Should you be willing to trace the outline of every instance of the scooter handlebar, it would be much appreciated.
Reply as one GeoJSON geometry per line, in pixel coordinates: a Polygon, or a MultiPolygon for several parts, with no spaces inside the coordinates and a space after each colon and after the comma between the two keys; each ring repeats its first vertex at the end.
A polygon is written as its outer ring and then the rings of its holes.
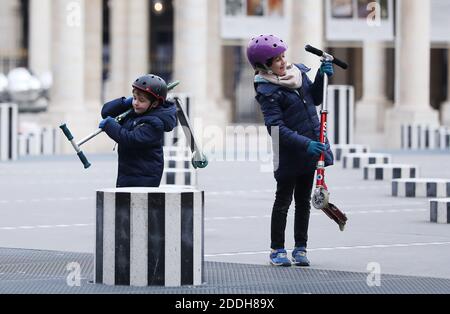
{"type": "MultiPolygon", "coordinates": [[[[305,48],[306,51],[316,55],[320,57],[322,57],[326,54],[321,50],[316,48],[310,45],[306,45],[305,48]]],[[[332,63],[333,63],[345,70],[348,68],[348,64],[338,59],[333,56],[333,60],[332,63]]]]}

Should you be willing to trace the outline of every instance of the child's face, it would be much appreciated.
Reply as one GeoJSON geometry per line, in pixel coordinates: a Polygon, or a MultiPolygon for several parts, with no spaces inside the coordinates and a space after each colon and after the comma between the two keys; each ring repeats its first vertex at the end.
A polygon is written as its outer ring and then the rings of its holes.
{"type": "Polygon", "coordinates": [[[133,92],[133,106],[135,113],[140,114],[147,112],[151,107],[152,109],[156,107],[158,103],[157,102],[151,103],[151,101],[146,97],[144,93],[138,90],[134,89],[133,92]]]}
{"type": "Polygon", "coordinates": [[[286,75],[286,67],[287,65],[285,57],[285,53],[283,53],[273,59],[273,62],[271,67],[270,68],[274,74],[279,75],[277,76],[282,76],[286,75]]]}

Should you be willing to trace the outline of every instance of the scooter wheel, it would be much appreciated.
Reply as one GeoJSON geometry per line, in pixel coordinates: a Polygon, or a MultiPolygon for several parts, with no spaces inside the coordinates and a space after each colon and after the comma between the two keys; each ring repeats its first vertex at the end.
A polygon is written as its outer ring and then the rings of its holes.
{"type": "Polygon", "coordinates": [[[317,209],[317,210],[321,210],[328,206],[329,200],[329,192],[324,189],[319,189],[314,192],[312,200],[313,207],[317,209]]]}

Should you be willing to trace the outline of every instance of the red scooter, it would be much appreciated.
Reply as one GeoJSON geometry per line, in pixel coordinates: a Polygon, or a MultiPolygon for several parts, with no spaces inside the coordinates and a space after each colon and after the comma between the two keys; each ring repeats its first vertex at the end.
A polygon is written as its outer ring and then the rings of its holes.
{"type": "MultiPolygon", "coordinates": [[[[329,193],[328,188],[325,182],[325,153],[322,153],[317,165],[316,186],[312,199],[312,203],[315,208],[323,211],[326,215],[337,223],[341,231],[344,231],[345,226],[348,219],[347,219],[346,215],[333,204],[329,202],[330,193],[329,193]]],[[[328,76],[324,74],[323,101],[321,111],[321,119],[320,142],[324,144],[326,143],[327,129],[328,105],[328,76]]],[[[333,63],[344,69],[348,68],[347,64],[320,50],[309,45],[306,45],[305,50],[320,57],[322,62],[328,61],[333,63]]]]}

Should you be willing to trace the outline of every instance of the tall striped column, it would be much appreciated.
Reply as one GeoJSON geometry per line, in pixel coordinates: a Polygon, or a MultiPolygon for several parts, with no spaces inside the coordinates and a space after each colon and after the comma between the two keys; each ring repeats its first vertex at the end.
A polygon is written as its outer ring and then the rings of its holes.
{"type": "Polygon", "coordinates": [[[354,89],[352,86],[340,85],[330,85],[328,88],[328,103],[329,111],[327,128],[328,126],[328,132],[327,137],[331,144],[337,144],[342,145],[353,144],[354,140],[354,89]]]}
{"type": "MultiPolygon", "coordinates": [[[[186,138],[184,131],[179,123],[177,123],[177,127],[173,131],[164,133],[163,145],[167,147],[189,147],[189,142],[186,138]]],[[[184,93],[170,93],[168,96],[169,99],[179,98],[184,111],[186,115],[190,120],[191,117],[191,112],[193,104],[192,103],[192,98],[188,95],[184,93]]],[[[194,132],[196,130],[191,130],[194,132]]],[[[193,121],[190,122],[193,123],[193,121]]]]}
{"type": "Polygon", "coordinates": [[[4,104],[0,104],[0,161],[15,160],[17,159],[17,155],[18,129],[18,106],[15,104],[11,104],[8,103],[4,104]]]}
{"type": "Polygon", "coordinates": [[[203,279],[204,247],[203,243],[204,215],[204,192],[184,187],[165,187],[161,188],[132,188],[112,189],[97,191],[96,236],[95,265],[95,282],[99,284],[112,285],[141,286],[160,286],[173,287],[187,285],[202,285],[203,279]]]}

